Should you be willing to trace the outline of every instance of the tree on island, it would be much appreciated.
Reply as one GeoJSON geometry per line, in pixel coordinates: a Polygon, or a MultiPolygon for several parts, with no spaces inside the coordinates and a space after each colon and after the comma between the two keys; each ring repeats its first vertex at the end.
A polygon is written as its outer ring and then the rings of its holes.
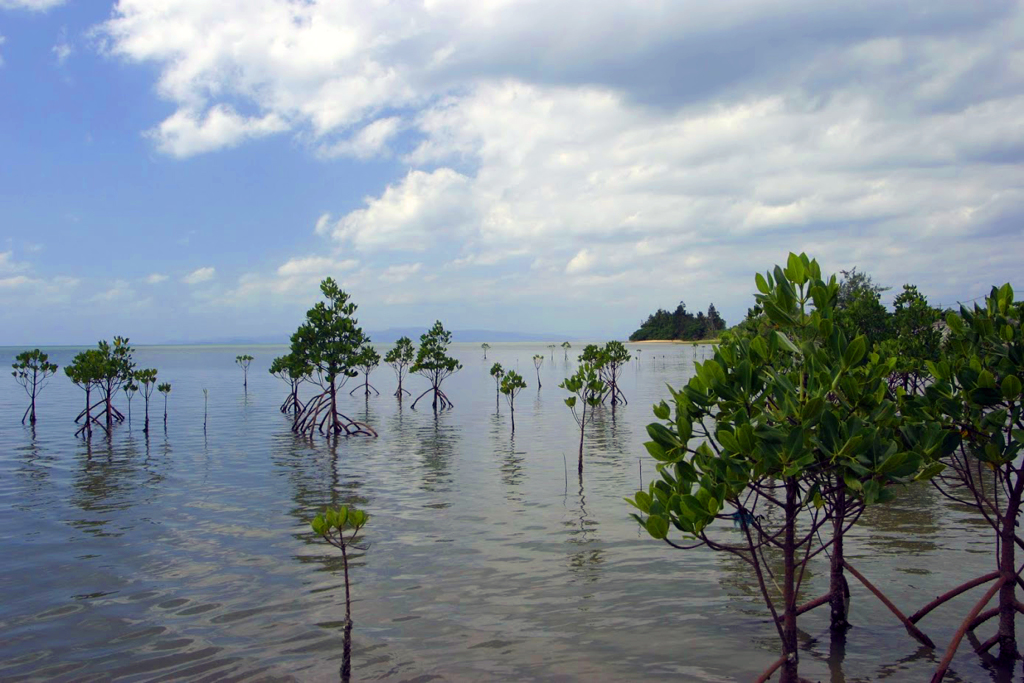
{"type": "Polygon", "coordinates": [[[243,384],[245,390],[247,393],[247,375],[249,367],[254,358],[253,356],[245,354],[236,356],[235,361],[243,370],[244,375],[243,384]]]}
{"type": "Polygon", "coordinates": [[[337,393],[349,378],[357,375],[356,364],[360,350],[366,339],[354,316],[357,307],[331,277],[321,282],[320,289],[326,300],[317,303],[306,312],[306,320],[291,337],[291,352],[302,365],[309,367],[322,392],[310,400],[292,426],[294,433],[312,435],[317,431],[329,435],[358,435],[377,436],[376,431],[366,424],[351,419],[341,413],[338,406],[337,393]]]}
{"type": "Polygon", "coordinates": [[[310,374],[310,368],[302,363],[294,354],[290,353],[274,359],[269,369],[270,374],[289,384],[289,394],[280,407],[280,412],[287,414],[291,413],[296,417],[301,413],[304,407],[299,397],[299,389],[302,383],[308,379],[310,374]]]}
{"type": "Polygon", "coordinates": [[[30,399],[30,403],[25,412],[22,419],[22,425],[28,420],[31,425],[35,425],[37,419],[36,414],[36,403],[39,392],[48,384],[49,380],[58,370],[58,365],[48,361],[48,354],[41,352],[38,348],[31,351],[24,351],[16,356],[15,362],[12,366],[12,375],[23,388],[30,399]]]}
{"type": "Polygon", "coordinates": [[[412,341],[408,336],[403,336],[397,340],[396,345],[385,354],[384,361],[391,366],[396,374],[398,382],[398,387],[395,393],[396,397],[401,401],[403,393],[411,395],[411,392],[403,388],[403,379],[409,367],[415,361],[415,349],[412,341]]]}
{"type": "Polygon", "coordinates": [[[351,396],[362,387],[365,391],[365,395],[368,399],[371,390],[379,396],[379,391],[369,383],[369,374],[380,364],[381,356],[368,341],[361,348],[355,360],[355,368],[364,374],[364,383],[357,386],[350,393],[351,396]]]}
{"type": "MultiPolygon", "coordinates": [[[[91,395],[93,390],[101,384],[106,370],[105,366],[107,360],[103,352],[96,348],[78,353],[65,368],[65,373],[71,381],[85,391],[85,408],[82,413],[85,419],[84,424],[75,432],[75,436],[84,435],[89,439],[92,435],[92,425],[96,424],[109,433],[107,429],[99,419],[91,413],[91,395]]],[[[76,422],[81,418],[76,418],[76,422]]]]}
{"type": "Polygon", "coordinates": [[[514,402],[520,391],[528,386],[521,376],[516,372],[511,370],[501,379],[501,391],[505,396],[509,406],[511,418],[511,429],[513,436],[515,429],[515,423],[514,402]]]}
{"type": "Polygon", "coordinates": [[[437,320],[433,327],[421,336],[416,361],[410,371],[425,377],[432,385],[412,403],[413,410],[417,402],[428,394],[433,394],[432,406],[435,413],[440,409],[452,408],[453,404],[440,388],[443,381],[463,367],[456,359],[447,355],[447,349],[451,342],[451,333],[445,330],[441,322],[437,320]]]}
{"type": "Polygon", "coordinates": [[[685,303],[681,301],[673,313],[660,308],[646,320],[642,322],[640,328],[630,335],[629,341],[665,340],[680,340],[693,341],[717,337],[726,327],[726,323],[720,316],[713,304],[709,305],[707,314],[700,311],[695,315],[686,310],[685,303]]]}
{"type": "Polygon", "coordinates": [[[489,372],[492,377],[494,378],[496,386],[496,410],[499,410],[499,403],[501,388],[501,383],[505,373],[504,369],[500,363],[496,362],[492,366],[489,372]]]}

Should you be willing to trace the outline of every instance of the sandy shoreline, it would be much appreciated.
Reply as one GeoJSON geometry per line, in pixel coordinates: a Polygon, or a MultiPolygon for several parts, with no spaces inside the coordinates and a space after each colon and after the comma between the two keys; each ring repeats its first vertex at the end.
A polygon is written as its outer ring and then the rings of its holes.
{"type": "Polygon", "coordinates": [[[628,342],[634,344],[671,344],[692,345],[715,344],[721,343],[719,339],[709,339],[707,340],[647,340],[632,342],[628,342]]]}

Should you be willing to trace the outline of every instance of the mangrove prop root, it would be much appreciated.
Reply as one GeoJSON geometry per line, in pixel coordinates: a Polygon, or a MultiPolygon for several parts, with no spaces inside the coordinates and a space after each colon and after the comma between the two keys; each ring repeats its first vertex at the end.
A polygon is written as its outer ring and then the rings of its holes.
{"type": "Polygon", "coordinates": [[[932,683],[939,683],[943,680],[962,639],[966,634],[970,625],[978,616],[981,611],[1000,589],[1006,581],[1006,577],[1000,577],[989,589],[967,616],[954,636],[932,678],[932,683]]]}
{"type": "Polygon", "coordinates": [[[1000,576],[1000,571],[995,571],[967,582],[939,596],[909,617],[911,623],[916,623],[934,609],[957,596],[975,587],[996,579],[1000,576]]]}
{"type": "Polygon", "coordinates": [[[933,641],[923,632],[918,628],[876,587],[846,561],[844,560],[842,564],[844,568],[874,594],[902,623],[910,635],[923,644],[931,648],[936,647],[933,641]]]}
{"type": "Polygon", "coordinates": [[[432,405],[435,411],[439,409],[442,410],[448,409],[454,407],[454,405],[442,391],[436,387],[431,387],[424,392],[415,400],[411,406],[413,410],[418,402],[430,393],[434,394],[434,398],[432,405]]]}
{"type": "Polygon", "coordinates": [[[772,674],[782,666],[787,660],[787,655],[783,655],[771,665],[756,679],[756,683],[765,683],[770,680],[772,674]]]}

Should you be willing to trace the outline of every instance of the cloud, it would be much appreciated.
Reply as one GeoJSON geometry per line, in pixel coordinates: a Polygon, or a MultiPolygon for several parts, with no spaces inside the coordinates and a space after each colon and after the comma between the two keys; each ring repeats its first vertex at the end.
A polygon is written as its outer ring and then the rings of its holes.
{"type": "Polygon", "coordinates": [[[15,10],[22,9],[32,11],[42,12],[57,6],[64,4],[65,0],[0,0],[0,9],[11,9],[15,10]]]}
{"type": "Polygon", "coordinates": [[[245,117],[238,114],[228,105],[217,105],[204,113],[192,110],[180,110],[161,123],[157,129],[149,131],[147,135],[156,141],[159,149],[168,154],[181,158],[217,149],[236,146],[245,140],[262,137],[285,129],[286,125],[277,115],[271,114],[261,117],[245,117]]]}
{"type": "Polygon", "coordinates": [[[399,183],[390,186],[377,198],[366,198],[366,207],[351,212],[335,223],[328,232],[337,241],[350,243],[358,249],[368,251],[383,249],[421,251],[443,239],[460,239],[467,236],[480,214],[474,206],[476,200],[471,191],[469,178],[449,168],[442,168],[432,172],[412,170],[399,183]]]}
{"type": "Polygon", "coordinates": [[[6,273],[19,272],[29,270],[30,267],[27,263],[15,262],[12,251],[6,251],[0,252],[0,274],[6,273]]]}
{"type": "MultiPolygon", "coordinates": [[[[2,46],[6,41],[6,37],[1,34],[0,35],[0,46],[2,46]]],[[[4,62],[2,53],[0,53],[0,67],[4,66],[4,62]]]]}
{"type": "Polygon", "coordinates": [[[215,277],[215,267],[203,267],[194,271],[182,278],[182,282],[189,285],[194,285],[210,281],[215,277]]]}
{"type": "MultiPolygon", "coordinates": [[[[566,2],[552,5],[448,0],[408,4],[270,0],[164,3],[120,0],[101,30],[111,54],[158,69],[157,91],[175,110],[150,133],[159,150],[178,157],[204,153],[285,132],[320,157],[399,158],[404,168],[352,209],[349,196],[318,219],[314,230],[346,253],[357,252],[364,269],[347,271],[354,282],[388,283],[410,251],[433,283],[429,290],[378,295],[426,301],[530,302],[595,298],[624,311],[704,297],[739,314],[750,304],[750,275],[801,249],[813,250],[828,270],[856,265],[887,281],[913,280],[938,296],[977,296],[976,288],[1013,278],[1023,249],[1015,239],[1024,213],[1024,143],[1024,8],[1008,0],[975,3],[867,0],[641,4],[566,2]]],[[[308,292],[314,274],[251,274],[247,291],[308,292]]]]}
{"type": "Polygon", "coordinates": [[[153,273],[145,278],[145,282],[148,284],[153,285],[159,284],[169,279],[168,275],[157,273],[153,273]]]}
{"type": "Polygon", "coordinates": [[[277,275],[283,277],[310,276],[322,279],[329,276],[335,272],[349,270],[358,265],[358,261],[349,259],[345,260],[337,260],[326,257],[313,256],[309,257],[291,259],[277,269],[277,275]]]}
{"type": "Polygon", "coordinates": [[[413,263],[411,264],[394,265],[386,268],[380,275],[380,279],[389,283],[401,283],[422,270],[422,263],[413,263]]]}
{"type": "Polygon", "coordinates": [[[135,292],[127,281],[121,280],[116,280],[111,287],[94,295],[90,300],[96,302],[102,302],[121,301],[132,298],[135,292]]]}
{"type": "Polygon", "coordinates": [[[63,66],[72,53],[73,49],[67,38],[67,31],[66,27],[62,27],[59,32],[58,37],[58,41],[51,49],[56,58],[58,66],[63,66]]]}

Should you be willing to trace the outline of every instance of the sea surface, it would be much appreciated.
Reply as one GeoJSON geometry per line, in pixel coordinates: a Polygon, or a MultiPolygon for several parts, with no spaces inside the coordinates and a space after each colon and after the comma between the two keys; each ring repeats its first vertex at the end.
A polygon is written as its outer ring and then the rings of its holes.
{"type": "MultiPolygon", "coordinates": [[[[143,397],[133,398],[131,421],[86,441],[73,435],[85,395],[62,374],[76,348],[47,349],[62,369],[40,396],[36,429],[19,424],[27,398],[11,377],[0,386],[0,680],[193,681],[205,680],[337,681],[341,659],[344,592],[340,554],[313,535],[308,521],[326,505],[355,504],[371,515],[352,567],[355,680],[420,681],[749,681],[778,656],[777,638],[746,565],[722,553],[674,550],[638,528],[625,501],[655,470],[643,447],[653,404],[668,395],[666,383],[681,387],[711,347],[630,345],[636,357],[621,377],[628,405],[602,409],[586,435],[583,481],[575,473],[579,433],[557,384],[575,369],[575,356],[542,344],[495,344],[485,361],[478,344],[452,345],[464,368],[442,385],[455,407],[435,416],[428,405],[396,400],[394,372],[384,365],[370,376],[380,395],[344,395],[344,412],[377,428],[380,438],[296,438],[279,408],[288,388],[266,370],[287,348],[270,346],[137,347],[134,359],[172,384],[165,430],[161,395],[150,404],[151,434],[143,435],[143,397]],[[530,386],[516,400],[516,435],[488,370],[495,360],[522,373],[530,386]],[[246,392],[235,355],[254,355],[246,392]],[[544,354],[539,388],[532,356],[544,354]],[[204,430],[204,388],[209,396],[204,430]]],[[[922,484],[903,491],[895,502],[868,511],[847,539],[847,557],[909,614],[939,593],[992,567],[991,536],[977,521],[922,484]]],[[[942,653],[920,646],[875,598],[852,580],[851,629],[843,642],[831,639],[826,607],[801,618],[801,674],[814,681],[927,681],[942,653]]],[[[930,615],[920,624],[943,649],[979,594],[975,590],[930,615]]],[[[965,640],[948,681],[1011,680],[985,670],[965,640]]],[[[827,557],[813,562],[805,597],[816,597],[827,587],[827,557]]],[[[405,384],[416,395],[428,386],[414,375],[405,384]]],[[[0,365],[8,366],[19,349],[0,349],[0,365]]]]}

